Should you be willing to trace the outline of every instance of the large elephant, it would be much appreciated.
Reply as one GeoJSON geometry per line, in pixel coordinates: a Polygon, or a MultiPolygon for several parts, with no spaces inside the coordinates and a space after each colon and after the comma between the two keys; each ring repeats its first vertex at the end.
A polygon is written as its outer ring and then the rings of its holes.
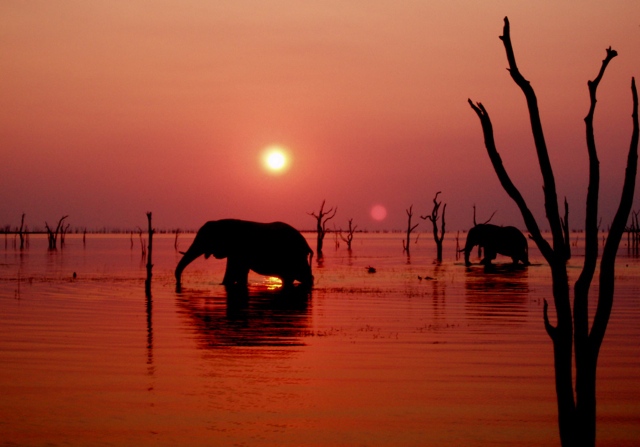
{"type": "Polygon", "coordinates": [[[180,287],[182,272],[191,262],[203,254],[207,258],[212,255],[218,259],[227,258],[226,270],[222,284],[229,286],[247,284],[249,270],[262,275],[273,276],[281,279],[286,288],[296,280],[310,287],[313,282],[311,267],[313,252],[302,234],[291,226],[283,222],[263,223],[233,219],[206,222],[198,231],[193,242],[176,267],[175,274],[178,288],[180,287]]]}
{"type": "Polygon", "coordinates": [[[478,224],[469,230],[464,250],[465,258],[465,265],[470,266],[469,256],[472,250],[476,246],[481,246],[484,250],[484,259],[480,262],[486,265],[490,265],[492,260],[499,254],[511,257],[515,265],[520,261],[525,265],[529,265],[528,254],[528,246],[527,239],[521,231],[512,226],[505,226],[505,227],[489,224],[478,224]]]}

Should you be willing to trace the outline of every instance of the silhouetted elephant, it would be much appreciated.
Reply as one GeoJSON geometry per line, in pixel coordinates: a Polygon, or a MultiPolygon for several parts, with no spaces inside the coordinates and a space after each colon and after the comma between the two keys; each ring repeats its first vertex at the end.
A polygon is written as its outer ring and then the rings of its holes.
{"type": "Polygon", "coordinates": [[[484,251],[484,259],[480,262],[485,265],[490,265],[492,260],[495,259],[497,254],[501,254],[512,258],[514,265],[520,261],[525,265],[529,265],[528,254],[528,246],[527,239],[521,231],[512,226],[503,227],[490,224],[478,224],[469,230],[464,250],[465,258],[465,265],[470,266],[469,256],[472,249],[476,246],[482,247],[484,251]]]}
{"type": "Polygon", "coordinates": [[[222,284],[229,286],[247,284],[249,270],[262,275],[273,276],[281,279],[284,286],[290,286],[296,280],[307,286],[311,286],[313,282],[311,263],[313,252],[302,234],[288,224],[282,222],[262,223],[233,219],[206,222],[198,231],[193,242],[176,267],[175,274],[178,289],[180,287],[182,272],[191,262],[203,254],[207,258],[212,255],[218,259],[227,258],[226,270],[222,284]]]}

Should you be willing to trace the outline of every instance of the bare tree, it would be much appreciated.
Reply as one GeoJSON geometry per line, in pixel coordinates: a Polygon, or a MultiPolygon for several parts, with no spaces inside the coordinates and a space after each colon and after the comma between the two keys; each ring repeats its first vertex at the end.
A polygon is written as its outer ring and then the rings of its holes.
{"type": "Polygon", "coordinates": [[[22,213],[21,219],[21,223],[19,229],[20,247],[20,251],[24,248],[25,239],[24,230],[24,225],[25,213],[22,213]]]}
{"type": "Polygon", "coordinates": [[[410,256],[410,236],[413,231],[419,224],[419,223],[416,224],[412,226],[411,223],[412,218],[413,214],[412,209],[412,204],[406,211],[408,217],[407,232],[406,240],[403,240],[403,252],[407,252],[407,256],[410,256]]]}
{"type": "Polygon", "coordinates": [[[429,220],[432,222],[433,230],[433,236],[436,244],[437,250],[437,261],[440,262],[442,261],[442,245],[445,233],[445,222],[446,202],[442,208],[442,217],[439,216],[439,212],[442,202],[437,201],[438,196],[442,191],[438,191],[435,196],[433,200],[434,205],[431,214],[432,215],[422,216],[420,217],[424,220],[429,220]],[[440,217],[441,223],[440,233],[438,236],[438,220],[440,217]]]}
{"type": "Polygon", "coordinates": [[[327,231],[326,228],[326,222],[333,218],[337,212],[337,208],[331,208],[325,211],[324,208],[326,200],[323,200],[318,214],[314,213],[316,212],[307,213],[316,219],[317,243],[317,257],[319,258],[323,257],[322,252],[324,238],[327,231]]]}
{"type": "Polygon", "coordinates": [[[47,231],[48,237],[48,248],[51,250],[56,250],[57,246],[57,239],[60,232],[62,228],[63,221],[69,216],[65,214],[59,221],[54,232],[49,226],[47,222],[45,222],[45,227],[47,231]]]}
{"type": "Polygon", "coordinates": [[[354,233],[357,227],[357,225],[353,225],[353,218],[351,218],[348,222],[348,228],[347,237],[343,236],[342,231],[339,232],[341,239],[347,243],[347,250],[351,252],[351,246],[353,238],[354,233]]]}
{"type": "Polygon", "coordinates": [[[70,227],[70,224],[65,225],[67,226],[62,226],[60,229],[60,240],[61,248],[64,247],[65,242],[65,238],[68,231],[70,227]]]}
{"type": "Polygon", "coordinates": [[[146,239],[143,236],[143,232],[142,228],[138,226],[138,230],[139,238],[141,249],[141,254],[143,261],[146,257],[147,253],[146,239]]]}
{"type": "Polygon", "coordinates": [[[638,255],[639,248],[640,244],[640,230],[639,217],[640,211],[632,211],[631,219],[631,223],[624,229],[627,233],[627,242],[628,252],[636,256],[638,255]]]}
{"type": "Polygon", "coordinates": [[[571,257],[571,248],[569,226],[569,219],[568,221],[569,213],[569,207],[566,197],[564,200],[564,216],[561,220],[561,225],[564,237],[565,245],[565,259],[568,261],[571,257]]]}
{"type": "Polygon", "coordinates": [[[149,239],[148,246],[148,251],[146,269],[147,274],[145,282],[145,292],[148,299],[151,295],[152,266],[153,268],[152,259],[153,235],[155,231],[152,227],[152,212],[147,212],[146,214],[148,222],[148,235],[149,239]]]}
{"type": "Polygon", "coordinates": [[[178,227],[175,231],[174,249],[177,253],[179,251],[178,246],[178,238],[181,231],[178,227]]]}
{"type": "MultiPolygon", "coordinates": [[[[477,223],[476,216],[476,207],[474,203],[473,208],[473,223],[474,227],[478,225],[477,223]]],[[[481,224],[482,225],[488,224],[492,219],[496,213],[498,211],[496,210],[495,210],[488,219],[481,224]]],[[[479,244],[478,247],[478,255],[477,253],[478,258],[482,258],[482,245],[479,244]]],[[[464,251],[464,249],[463,249],[459,251],[464,251]]]]}
{"type": "Polygon", "coordinates": [[[534,89],[518,70],[511,42],[509,22],[505,17],[502,39],[505,48],[511,77],[523,92],[527,103],[539,163],[542,174],[546,216],[552,232],[552,245],[544,239],[536,221],[522,196],[507,174],[495,145],[492,126],[488,113],[481,103],[469,103],[481,121],[487,151],[495,171],[504,189],[518,206],[533,240],[551,268],[553,297],[556,313],[556,327],[551,324],[548,314],[548,302],[544,301],[544,326],[553,343],[556,392],[557,396],[559,431],[562,446],[594,446],[596,437],[596,377],[597,361],[613,305],[615,261],[617,250],[632,206],[637,168],[639,127],[638,120],[638,98],[634,78],[631,83],[633,110],[632,114],[633,128],[620,204],[612,222],[600,262],[599,288],[595,315],[589,329],[588,301],[589,290],[596,268],[598,257],[598,216],[599,165],[594,137],[593,120],[596,102],[596,91],[608,64],[618,54],[609,47],[597,77],[588,83],[590,98],[590,109],[585,119],[587,146],[589,161],[589,180],[586,203],[585,238],[585,259],[583,268],[574,286],[573,308],[571,303],[566,264],[566,238],[559,213],[555,181],[546,146],[534,89]],[[573,348],[575,348],[575,388],[572,368],[573,348]]]}

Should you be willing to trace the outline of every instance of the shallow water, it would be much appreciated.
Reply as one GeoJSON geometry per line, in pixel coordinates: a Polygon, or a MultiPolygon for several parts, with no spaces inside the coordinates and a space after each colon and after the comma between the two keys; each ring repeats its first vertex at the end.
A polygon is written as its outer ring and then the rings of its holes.
{"type": "MultiPolygon", "coordinates": [[[[32,235],[29,248],[21,252],[0,239],[0,445],[271,446],[413,446],[558,445],[551,344],[542,325],[542,300],[551,297],[549,270],[536,250],[531,248],[532,267],[514,272],[502,266],[497,273],[487,274],[478,266],[467,269],[454,256],[455,240],[447,235],[443,264],[434,264],[435,246],[426,233],[420,236],[409,261],[403,253],[401,234],[356,234],[351,254],[328,236],[322,265],[314,259],[315,286],[311,293],[283,297],[272,280],[256,275],[250,276],[249,296],[228,296],[220,284],[225,261],[199,259],[184,271],[182,292],[176,294],[173,270],[179,258],[172,235],[154,236],[152,294],[147,298],[144,290],[145,266],[138,241],[123,235],[88,235],[85,246],[80,235],[68,235],[65,247],[48,253],[45,238],[32,235]]],[[[640,443],[640,261],[621,248],[618,259],[615,305],[598,366],[598,446],[631,446],[640,443]]],[[[579,244],[568,267],[575,280],[582,261],[579,244]]],[[[193,235],[180,235],[180,250],[187,247],[193,235]]]]}

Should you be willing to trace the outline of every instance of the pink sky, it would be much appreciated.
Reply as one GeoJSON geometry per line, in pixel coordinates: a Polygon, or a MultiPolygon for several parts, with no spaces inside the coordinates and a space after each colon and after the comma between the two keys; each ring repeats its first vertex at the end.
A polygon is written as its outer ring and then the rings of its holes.
{"type": "Polygon", "coordinates": [[[145,211],[152,211],[157,228],[196,228],[205,221],[229,216],[261,221],[284,220],[303,230],[315,226],[308,212],[317,211],[323,200],[339,209],[331,224],[345,228],[350,217],[363,230],[406,228],[406,208],[413,205],[415,215],[429,214],[436,191],[447,205],[447,225],[451,230],[470,228],[475,203],[481,220],[497,210],[493,223],[524,226],[516,208],[500,187],[484,149],[480,123],[466,100],[481,101],[491,114],[504,163],[540,220],[544,219],[541,186],[523,95],[510,78],[500,36],[504,15],[510,18],[513,42],[520,69],[536,89],[560,198],[567,196],[571,206],[571,228],[582,228],[587,162],[583,119],[588,110],[587,80],[595,78],[608,45],[618,50],[599,89],[595,125],[602,172],[600,212],[606,229],[617,205],[631,133],[631,76],[640,76],[640,1],[561,1],[323,1],[242,1],[120,2],[115,1],[7,2],[0,3],[0,104],[0,225],[18,225],[23,211],[29,227],[43,226],[68,213],[71,227],[126,228],[146,225],[145,211]],[[262,149],[274,143],[287,147],[292,157],[288,171],[274,176],[263,170],[262,149]],[[386,207],[387,217],[378,223],[369,214],[374,204],[386,207]]]}

